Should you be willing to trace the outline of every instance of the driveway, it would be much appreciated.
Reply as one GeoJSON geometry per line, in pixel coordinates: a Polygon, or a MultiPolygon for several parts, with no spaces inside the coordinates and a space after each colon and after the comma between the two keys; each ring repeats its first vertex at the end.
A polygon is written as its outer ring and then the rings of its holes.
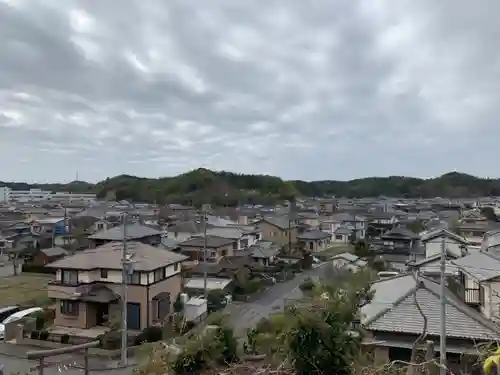
{"type": "Polygon", "coordinates": [[[322,276],[324,272],[326,262],[313,269],[309,270],[297,275],[291,280],[282,283],[278,283],[274,285],[252,302],[244,303],[236,302],[229,306],[228,309],[231,324],[235,330],[239,332],[255,326],[262,318],[268,318],[271,314],[283,311],[285,306],[290,299],[297,299],[302,297],[302,293],[299,286],[303,281],[309,277],[313,278],[322,276]]]}

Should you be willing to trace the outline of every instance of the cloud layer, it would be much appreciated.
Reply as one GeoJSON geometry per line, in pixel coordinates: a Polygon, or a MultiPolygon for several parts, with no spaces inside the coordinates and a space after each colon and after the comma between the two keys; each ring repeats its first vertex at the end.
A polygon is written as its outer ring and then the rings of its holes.
{"type": "Polygon", "coordinates": [[[371,175],[400,175],[433,176],[455,169],[484,176],[500,174],[495,168],[499,156],[500,125],[495,124],[500,115],[500,52],[495,44],[500,34],[500,24],[495,20],[500,3],[494,0],[484,1],[479,7],[466,0],[422,0],[318,1],[256,0],[252,1],[216,0],[106,0],[0,0],[0,180],[61,181],[74,179],[78,170],[80,178],[93,181],[123,173],[152,177],[173,175],[199,166],[250,173],[267,173],[289,178],[314,179],[346,179],[371,175]]]}

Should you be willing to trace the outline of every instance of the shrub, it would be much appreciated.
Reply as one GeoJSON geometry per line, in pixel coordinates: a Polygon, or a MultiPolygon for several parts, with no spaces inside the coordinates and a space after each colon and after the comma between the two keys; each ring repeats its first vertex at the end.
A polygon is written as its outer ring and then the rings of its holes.
{"type": "Polygon", "coordinates": [[[308,292],[313,290],[315,286],[315,284],[313,280],[309,278],[308,278],[302,282],[299,286],[300,289],[304,292],[308,292]]]}
{"type": "Polygon", "coordinates": [[[44,330],[42,331],[40,331],[39,335],[39,339],[43,341],[44,341],[48,340],[49,335],[48,331],[44,330]]]}
{"type": "Polygon", "coordinates": [[[189,341],[186,346],[184,351],[174,360],[170,364],[171,369],[178,375],[182,375],[195,374],[215,363],[224,364],[228,364],[237,360],[237,342],[233,334],[233,330],[229,328],[223,327],[211,334],[207,334],[201,337],[197,337],[189,341]]]}
{"type": "Polygon", "coordinates": [[[102,336],[102,344],[101,344],[103,349],[113,350],[118,349],[121,347],[121,336],[120,332],[116,331],[110,331],[108,332],[102,336]]]}
{"type": "Polygon", "coordinates": [[[61,336],[60,339],[61,344],[68,344],[70,339],[69,335],[67,334],[65,334],[61,336]]]}
{"type": "Polygon", "coordinates": [[[37,330],[35,330],[30,333],[30,338],[34,340],[38,340],[40,336],[40,332],[37,330]]]}
{"type": "Polygon", "coordinates": [[[146,327],[134,340],[134,345],[139,345],[146,342],[151,343],[161,341],[163,336],[163,330],[159,327],[146,327]]]}
{"type": "Polygon", "coordinates": [[[173,305],[174,312],[179,313],[183,312],[184,308],[184,305],[181,299],[181,294],[179,293],[173,305]]]}
{"type": "Polygon", "coordinates": [[[46,311],[41,311],[35,314],[35,324],[36,330],[41,331],[44,327],[47,321],[47,314],[44,312],[46,311]]]}
{"type": "Polygon", "coordinates": [[[96,341],[100,342],[99,343],[99,348],[103,348],[104,334],[101,334],[96,337],[96,341]]]}
{"type": "Polygon", "coordinates": [[[51,268],[46,267],[41,265],[31,264],[22,264],[21,268],[22,272],[31,273],[53,274],[55,274],[56,270],[51,268]]]}

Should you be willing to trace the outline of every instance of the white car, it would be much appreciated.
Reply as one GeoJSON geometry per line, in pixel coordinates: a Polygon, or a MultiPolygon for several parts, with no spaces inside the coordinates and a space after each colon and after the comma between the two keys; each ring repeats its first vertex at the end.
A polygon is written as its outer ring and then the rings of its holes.
{"type": "Polygon", "coordinates": [[[30,315],[34,314],[34,313],[43,311],[43,308],[39,307],[35,307],[27,309],[15,313],[11,315],[5,319],[0,323],[0,339],[4,339],[5,329],[5,325],[9,323],[14,322],[30,315]]]}

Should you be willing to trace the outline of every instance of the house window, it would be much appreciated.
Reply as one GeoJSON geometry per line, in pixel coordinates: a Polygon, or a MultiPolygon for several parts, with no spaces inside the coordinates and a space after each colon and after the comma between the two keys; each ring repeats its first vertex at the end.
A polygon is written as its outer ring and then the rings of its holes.
{"type": "Polygon", "coordinates": [[[101,278],[106,279],[108,278],[108,270],[104,269],[101,269],[100,272],[101,278]]]}
{"type": "Polygon", "coordinates": [[[164,320],[170,313],[171,303],[170,299],[170,295],[168,295],[168,296],[160,300],[158,300],[157,305],[157,316],[158,320],[164,320]]]}
{"type": "Polygon", "coordinates": [[[74,270],[63,270],[62,273],[61,283],[63,284],[70,285],[77,285],[78,283],[78,271],[74,270]]]}
{"type": "Polygon", "coordinates": [[[459,273],[460,281],[460,282],[462,286],[466,286],[466,277],[464,273],[462,272],[459,273]]]}
{"type": "Polygon", "coordinates": [[[335,236],[336,240],[342,240],[342,235],[337,235],[335,236]]]}
{"type": "Polygon", "coordinates": [[[312,250],[314,249],[314,243],[313,242],[309,242],[309,249],[312,250]]]}
{"type": "Polygon", "coordinates": [[[164,268],[162,268],[154,271],[154,282],[158,282],[164,279],[165,277],[165,273],[164,268]]]}
{"type": "Polygon", "coordinates": [[[222,256],[226,256],[228,252],[226,249],[223,249],[221,252],[221,254],[222,256]]]}
{"type": "Polygon", "coordinates": [[[480,285],[479,288],[479,303],[482,305],[480,306],[485,306],[485,289],[483,285],[480,285]]]}
{"type": "Polygon", "coordinates": [[[77,301],[63,300],[61,302],[60,310],[61,314],[66,315],[74,316],[78,316],[78,309],[79,305],[77,301]]]}
{"type": "Polygon", "coordinates": [[[127,283],[133,285],[140,285],[140,273],[136,272],[127,275],[127,283]]]}
{"type": "Polygon", "coordinates": [[[175,263],[174,266],[174,272],[177,272],[179,267],[179,263],[175,263]]]}

